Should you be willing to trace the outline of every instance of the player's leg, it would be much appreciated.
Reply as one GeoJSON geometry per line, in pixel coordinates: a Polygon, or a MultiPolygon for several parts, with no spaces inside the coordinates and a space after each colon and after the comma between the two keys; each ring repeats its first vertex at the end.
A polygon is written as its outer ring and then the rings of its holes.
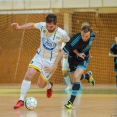
{"type": "MultiPolygon", "coordinates": [[[[74,79],[74,72],[70,72],[70,74],[71,82],[74,83],[75,82],[74,79]]],[[[82,83],[80,81],[80,90],[82,90],[82,83]]]]}
{"type": "Polygon", "coordinates": [[[47,98],[50,98],[52,96],[53,90],[52,91],[53,83],[51,82],[49,82],[47,78],[41,74],[40,75],[38,81],[38,87],[41,88],[46,88],[47,90],[46,94],[47,98]]]}
{"type": "Polygon", "coordinates": [[[75,71],[73,78],[74,79],[74,83],[72,87],[72,93],[70,99],[67,104],[64,105],[65,108],[70,109],[72,108],[73,103],[80,88],[80,83],[81,79],[80,81],[82,74],[84,73],[84,69],[85,71],[87,67],[89,62],[88,60],[89,58],[89,56],[85,58],[86,59],[80,60],[78,61],[77,59],[73,61],[71,57],[71,59],[69,59],[70,71],[71,72],[75,71]],[[76,65],[77,67],[78,68],[75,67],[76,65]]]}
{"type": "Polygon", "coordinates": [[[82,75],[81,78],[81,80],[86,79],[92,86],[95,85],[95,81],[93,77],[93,75],[91,71],[86,72],[88,73],[82,75]]]}
{"type": "Polygon", "coordinates": [[[75,59],[71,60],[73,59],[71,58],[68,59],[70,71],[70,76],[72,80],[73,84],[72,88],[72,92],[70,93],[72,93],[70,98],[67,104],[64,105],[65,108],[70,109],[71,109],[74,101],[76,97],[76,96],[78,93],[80,89],[80,83],[81,85],[80,81],[82,80],[80,80],[83,73],[84,73],[84,69],[81,68],[84,67],[84,60],[82,61],[78,61],[78,59],[73,60],[75,59]]]}
{"type": "MultiPolygon", "coordinates": [[[[38,86],[41,88],[46,88],[47,89],[46,94],[47,98],[50,98],[52,96],[53,90],[52,91],[53,83],[51,82],[49,82],[49,80],[53,74],[55,72],[51,73],[48,73],[44,71],[44,67],[49,67],[53,66],[54,63],[49,61],[50,60],[43,60],[42,58],[43,63],[42,61],[42,66],[40,75],[38,81],[38,86]]],[[[54,72],[56,70],[55,68],[54,72]]]]}
{"type": "Polygon", "coordinates": [[[31,80],[38,71],[36,69],[32,68],[28,68],[27,72],[26,73],[23,81],[22,82],[21,87],[20,96],[19,100],[14,107],[14,109],[19,108],[24,105],[24,99],[26,94],[30,88],[31,82],[31,80]]]}
{"type": "Polygon", "coordinates": [[[70,99],[67,104],[64,105],[65,108],[70,109],[71,109],[75,99],[77,95],[79,90],[80,90],[80,79],[82,75],[84,72],[85,71],[81,68],[77,68],[74,74],[74,79],[73,77],[74,81],[72,88],[72,93],[70,99]]]}
{"type": "MultiPolygon", "coordinates": [[[[81,78],[81,80],[86,79],[92,86],[95,85],[95,81],[93,77],[93,75],[91,71],[86,72],[88,73],[82,75],[81,78]]],[[[84,63],[87,69],[87,67],[90,61],[90,56],[88,56],[84,59],[86,60],[84,62],[86,63],[84,63]]]]}
{"type": "Polygon", "coordinates": [[[27,67],[29,67],[24,77],[24,80],[22,81],[21,88],[20,96],[19,100],[14,107],[14,109],[19,108],[24,105],[23,104],[23,103],[25,96],[29,89],[31,84],[31,81],[35,74],[39,71],[40,71],[41,67],[41,64],[39,63],[42,63],[41,59],[38,54],[36,54],[29,64],[29,66],[27,67]]]}

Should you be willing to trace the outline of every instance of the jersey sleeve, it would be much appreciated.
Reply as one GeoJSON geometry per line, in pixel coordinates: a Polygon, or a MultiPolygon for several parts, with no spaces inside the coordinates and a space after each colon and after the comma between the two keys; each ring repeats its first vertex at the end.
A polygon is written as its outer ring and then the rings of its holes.
{"type": "Polygon", "coordinates": [[[95,37],[95,33],[93,31],[91,34],[90,40],[93,41],[95,37]]]}
{"type": "Polygon", "coordinates": [[[69,41],[70,39],[70,38],[66,32],[67,31],[63,31],[63,42],[65,42],[65,43],[69,41]]]}
{"type": "Polygon", "coordinates": [[[67,42],[65,46],[63,48],[64,51],[69,54],[69,53],[75,51],[73,50],[77,49],[77,44],[81,37],[80,34],[77,34],[75,35],[71,38],[69,42],[67,42]]]}
{"type": "Polygon", "coordinates": [[[37,29],[39,29],[41,31],[43,27],[45,24],[45,22],[38,22],[40,23],[35,23],[34,27],[37,29]]]}

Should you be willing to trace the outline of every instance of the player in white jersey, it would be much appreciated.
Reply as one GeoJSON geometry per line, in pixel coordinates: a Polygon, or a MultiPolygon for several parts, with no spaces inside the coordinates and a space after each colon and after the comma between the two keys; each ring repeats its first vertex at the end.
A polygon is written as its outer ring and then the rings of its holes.
{"type": "Polygon", "coordinates": [[[68,42],[70,39],[65,30],[62,29],[57,26],[57,18],[55,14],[48,14],[46,18],[46,22],[33,23],[29,23],[19,26],[18,23],[12,23],[11,26],[17,29],[31,29],[35,28],[40,30],[40,34],[41,36],[40,40],[41,42],[40,46],[37,51],[36,54],[29,64],[28,69],[24,77],[24,79],[21,86],[21,91],[19,100],[14,107],[14,109],[19,108],[22,106],[24,106],[24,100],[25,96],[29,89],[31,84],[31,81],[34,75],[38,72],[40,72],[40,75],[38,79],[38,85],[41,89],[42,88],[46,87],[47,89],[47,90],[46,94],[49,99],[52,95],[53,90],[52,89],[53,84],[50,82],[48,82],[48,81],[54,72],[50,73],[45,72],[44,70],[45,66],[48,67],[46,66],[50,67],[54,65],[54,62],[58,54],[61,49],[62,42],[68,42]]]}

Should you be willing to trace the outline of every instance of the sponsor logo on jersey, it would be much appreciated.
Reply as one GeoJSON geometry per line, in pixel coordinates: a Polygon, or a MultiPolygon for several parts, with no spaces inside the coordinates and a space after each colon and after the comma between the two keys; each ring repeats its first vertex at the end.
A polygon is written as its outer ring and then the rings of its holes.
{"type": "Polygon", "coordinates": [[[42,43],[44,48],[50,51],[54,50],[56,47],[56,43],[51,41],[50,39],[43,37],[42,39],[42,43]]]}

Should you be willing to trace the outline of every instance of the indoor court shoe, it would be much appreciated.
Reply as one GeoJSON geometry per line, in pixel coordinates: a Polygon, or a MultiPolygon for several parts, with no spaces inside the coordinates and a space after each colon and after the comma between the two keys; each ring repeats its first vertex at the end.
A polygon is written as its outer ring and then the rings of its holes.
{"type": "Polygon", "coordinates": [[[19,100],[14,107],[14,109],[20,108],[20,107],[24,106],[24,101],[20,100],[19,100]]]}
{"type": "Polygon", "coordinates": [[[49,98],[51,97],[53,92],[52,88],[53,87],[53,83],[50,82],[50,83],[52,87],[50,89],[47,89],[46,95],[48,99],[49,98]]]}
{"type": "Polygon", "coordinates": [[[88,81],[92,86],[95,85],[95,81],[93,77],[92,76],[92,72],[90,71],[86,72],[88,73],[90,77],[89,76],[89,81],[88,81]]]}
{"type": "Polygon", "coordinates": [[[72,109],[72,105],[71,101],[67,101],[69,102],[63,106],[67,109],[72,109]]]}

